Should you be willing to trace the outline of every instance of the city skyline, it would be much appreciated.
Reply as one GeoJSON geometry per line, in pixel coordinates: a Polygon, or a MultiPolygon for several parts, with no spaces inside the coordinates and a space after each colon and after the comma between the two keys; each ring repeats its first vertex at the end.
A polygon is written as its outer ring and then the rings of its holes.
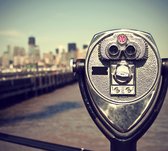
{"type": "Polygon", "coordinates": [[[12,72],[16,70],[17,69],[24,70],[28,70],[32,68],[34,71],[34,68],[38,66],[39,67],[42,69],[44,69],[47,67],[54,68],[58,68],[62,67],[68,69],[69,69],[70,66],[69,65],[70,58],[75,58],[73,59],[80,58],[85,58],[87,46],[88,45],[84,44],[82,49],[79,50],[76,43],[68,43],[67,46],[67,51],[64,49],[56,48],[53,53],[53,51],[43,52],[40,51],[39,46],[36,42],[36,37],[31,37],[33,36],[29,37],[28,36],[27,43],[28,48],[27,51],[24,47],[20,46],[15,46],[7,45],[6,50],[0,56],[0,71],[5,72],[12,72]]]}
{"type": "Polygon", "coordinates": [[[40,46],[40,50],[43,52],[55,51],[56,48],[62,47],[67,49],[67,43],[77,43],[78,48],[82,48],[83,44],[89,44],[90,41],[95,33],[106,30],[120,28],[131,28],[145,31],[151,33],[157,45],[159,50],[162,57],[168,57],[167,44],[167,39],[168,31],[167,27],[168,21],[167,17],[168,11],[168,2],[165,0],[155,1],[155,0],[151,2],[143,0],[141,1],[111,1],[107,0],[103,1],[95,0],[91,1],[87,0],[83,1],[71,0],[73,1],[64,0],[60,0],[56,1],[52,0],[47,1],[43,0],[30,1],[22,0],[14,0],[16,1],[8,0],[0,0],[0,56],[6,49],[7,45],[24,47],[28,51],[27,41],[28,37],[32,36],[37,38],[36,43],[40,46]]]}
{"type": "MultiPolygon", "coordinates": [[[[0,58],[5,52],[6,54],[9,50],[9,46],[10,48],[10,52],[11,50],[12,54],[14,53],[14,49],[17,47],[25,49],[25,51],[28,55],[30,53],[29,51],[30,45],[32,45],[36,47],[38,47],[39,51],[40,49],[40,45],[37,43],[35,42],[38,41],[36,37],[30,36],[31,37],[27,37],[27,43],[25,47],[24,47],[21,45],[14,45],[8,44],[4,47],[7,47],[3,50],[5,51],[0,52],[0,58]],[[32,44],[31,40],[34,40],[32,44]]],[[[64,47],[60,45],[60,46],[57,47],[52,50],[44,51],[40,52],[40,55],[44,54],[42,53],[47,53],[51,52],[55,54],[60,53],[64,52],[63,51],[67,52],[72,51],[69,49],[77,50],[79,49],[78,44],[75,42],[68,42],[70,43],[66,43],[66,45],[64,47]]],[[[86,44],[82,44],[81,48],[80,49],[80,50],[85,49],[89,46],[86,44]]]]}

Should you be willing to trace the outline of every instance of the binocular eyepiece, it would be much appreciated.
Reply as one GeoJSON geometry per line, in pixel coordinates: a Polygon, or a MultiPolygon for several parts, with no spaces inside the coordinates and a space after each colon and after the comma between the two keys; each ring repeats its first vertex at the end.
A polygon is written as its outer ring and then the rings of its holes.
{"type": "Polygon", "coordinates": [[[114,33],[113,36],[111,36],[102,40],[99,45],[100,45],[99,49],[100,57],[102,60],[118,60],[122,59],[129,60],[133,60],[146,59],[148,52],[148,46],[146,42],[141,38],[137,36],[132,33],[128,33],[128,32],[124,34],[122,33],[114,33]]]}
{"type": "Polygon", "coordinates": [[[155,119],[162,105],[167,90],[168,80],[167,73],[168,75],[168,59],[161,59],[155,43],[151,35],[145,32],[135,30],[123,29],[115,30],[102,32],[95,35],[91,42],[85,59],[79,59],[72,63],[72,67],[78,78],[80,88],[83,99],[87,109],[97,126],[110,141],[111,143],[111,150],[116,151],[124,150],[135,151],[136,149],[136,142],[148,129],[155,119]]]}

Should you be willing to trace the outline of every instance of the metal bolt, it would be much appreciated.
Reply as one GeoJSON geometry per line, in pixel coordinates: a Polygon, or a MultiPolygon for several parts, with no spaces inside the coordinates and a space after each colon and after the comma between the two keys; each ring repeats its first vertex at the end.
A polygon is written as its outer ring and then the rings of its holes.
{"type": "Polygon", "coordinates": [[[114,91],[115,89],[116,93],[119,93],[120,91],[117,86],[116,88],[115,86],[114,91]]]}
{"type": "Polygon", "coordinates": [[[129,94],[132,90],[131,91],[130,87],[127,87],[126,89],[129,94]]]}

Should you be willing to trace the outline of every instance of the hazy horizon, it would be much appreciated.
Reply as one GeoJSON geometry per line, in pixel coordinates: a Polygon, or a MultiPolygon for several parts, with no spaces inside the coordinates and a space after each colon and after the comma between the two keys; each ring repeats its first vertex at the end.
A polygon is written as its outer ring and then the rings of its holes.
{"type": "Polygon", "coordinates": [[[133,1],[129,0],[125,1],[118,0],[120,1],[106,0],[102,1],[98,0],[87,0],[83,1],[73,0],[70,1],[66,0],[47,0],[49,1],[41,0],[28,0],[0,0],[0,54],[5,51],[7,45],[16,46],[23,46],[27,51],[28,45],[28,37],[32,36],[36,37],[36,44],[40,46],[41,52],[53,51],[59,47],[67,48],[67,43],[72,42],[76,42],[79,49],[82,48],[82,44],[89,44],[90,41],[95,33],[111,29],[122,28],[129,28],[141,30],[151,33],[157,45],[159,50],[162,57],[168,57],[167,44],[168,27],[167,29],[168,21],[167,17],[168,13],[168,1],[164,0],[156,1],[147,1],[143,0],[139,1],[133,1]]]}

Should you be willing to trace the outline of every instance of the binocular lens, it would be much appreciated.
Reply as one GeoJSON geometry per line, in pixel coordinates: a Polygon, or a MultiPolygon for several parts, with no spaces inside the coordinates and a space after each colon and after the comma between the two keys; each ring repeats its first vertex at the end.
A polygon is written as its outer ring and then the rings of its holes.
{"type": "Polygon", "coordinates": [[[126,48],[125,53],[126,51],[127,56],[132,57],[134,57],[136,54],[136,50],[134,46],[130,45],[126,48]]]}
{"type": "Polygon", "coordinates": [[[108,52],[110,56],[117,56],[119,54],[119,50],[117,46],[116,45],[112,45],[111,47],[110,45],[108,52]]]}

